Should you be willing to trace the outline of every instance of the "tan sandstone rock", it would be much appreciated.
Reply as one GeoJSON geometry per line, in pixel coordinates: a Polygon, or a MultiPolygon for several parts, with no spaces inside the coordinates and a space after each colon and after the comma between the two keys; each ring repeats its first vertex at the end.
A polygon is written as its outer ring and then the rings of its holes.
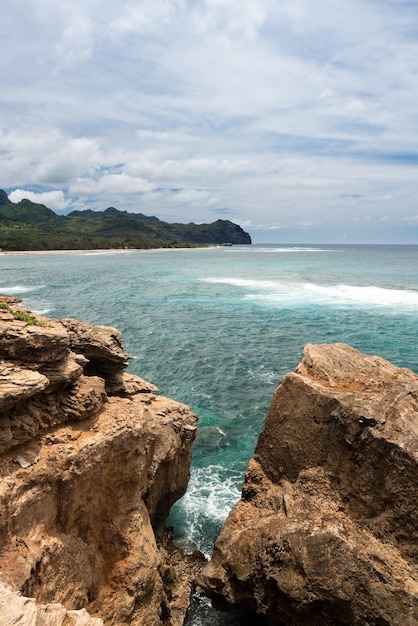
{"type": "Polygon", "coordinates": [[[416,507],[418,489],[418,377],[411,371],[398,368],[378,357],[367,356],[343,344],[306,346],[304,359],[297,369],[282,380],[275,393],[264,428],[247,471],[241,499],[231,513],[216,544],[212,560],[205,569],[200,581],[202,587],[220,607],[240,606],[255,610],[270,625],[338,625],[413,626],[418,624],[418,519],[416,507]]]}
{"type": "Polygon", "coordinates": [[[183,596],[179,605],[176,589],[182,582],[191,589],[187,567],[168,576],[170,555],[165,544],[164,522],[172,505],[185,491],[189,476],[192,444],[195,436],[196,418],[186,406],[155,394],[156,387],[125,371],[128,355],[123,351],[121,335],[115,329],[95,326],[71,320],[47,320],[24,311],[15,300],[0,299],[7,304],[0,319],[0,572],[0,624],[15,626],[89,626],[130,624],[134,626],[181,625],[187,608],[187,598],[183,596]],[[14,317],[16,310],[32,317],[28,322],[14,317]]]}
{"type": "Polygon", "coordinates": [[[71,611],[67,609],[58,603],[45,605],[38,604],[33,598],[28,598],[23,596],[19,593],[12,590],[0,582],[0,623],[3,626],[103,626],[103,621],[98,618],[92,618],[84,609],[71,611]]]}

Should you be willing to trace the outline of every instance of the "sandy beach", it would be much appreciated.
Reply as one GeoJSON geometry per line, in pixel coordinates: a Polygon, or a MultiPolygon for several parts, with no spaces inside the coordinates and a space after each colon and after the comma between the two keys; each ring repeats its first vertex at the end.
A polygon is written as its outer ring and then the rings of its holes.
{"type": "Polygon", "coordinates": [[[220,247],[216,245],[212,245],[202,246],[204,245],[196,247],[160,248],[152,248],[146,249],[146,248],[98,249],[61,250],[47,250],[25,251],[9,251],[1,250],[0,255],[24,255],[28,254],[32,255],[49,254],[101,254],[141,252],[154,252],[169,251],[202,250],[220,247]]]}

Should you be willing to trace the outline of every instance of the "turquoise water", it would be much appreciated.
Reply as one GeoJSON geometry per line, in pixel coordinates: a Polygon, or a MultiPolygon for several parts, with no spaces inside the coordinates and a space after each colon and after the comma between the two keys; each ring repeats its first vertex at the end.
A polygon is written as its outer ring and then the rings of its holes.
{"type": "MultiPolygon", "coordinates": [[[[418,310],[418,246],[296,246],[271,245],[189,250],[145,251],[25,255],[0,255],[0,291],[21,296],[28,307],[53,317],[73,317],[94,323],[116,326],[123,332],[125,349],[134,356],[129,369],[158,385],[162,393],[190,405],[199,416],[199,427],[189,488],[184,498],[173,508],[169,521],[175,528],[175,537],[188,549],[198,548],[209,555],[223,521],[240,494],[243,474],[263,424],[273,392],[280,378],[300,363],[305,343],[346,342],[367,353],[381,355],[398,365],[418,371],[417,334],[418,310]]],[[[223,618],[204,605],[198,605],[187,624],[201,625],[235,623],[233,617],[223,618]]]]}

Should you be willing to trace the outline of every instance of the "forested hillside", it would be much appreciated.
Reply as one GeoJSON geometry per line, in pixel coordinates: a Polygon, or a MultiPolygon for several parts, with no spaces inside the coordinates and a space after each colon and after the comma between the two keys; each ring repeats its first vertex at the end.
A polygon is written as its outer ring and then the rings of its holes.
{"type": "Polygon", "coordinates": [[[0,189],[0,248],[5,251],[32,250],[50,250],[131,248],[186,247],[211,244],[251,244],[251,238],[241,227],[228,220],[218,220],[210,224],[193,224],[169,223],[159,220],[156,216],[149,217],[140,213],[129,213],[120,211],[113,207],[97,212],[91,210],[81,211],[74,211],[68,215],[58,215],[44,205],[25,199],[17,203],[11,202],[6,193],[0,189]]]}

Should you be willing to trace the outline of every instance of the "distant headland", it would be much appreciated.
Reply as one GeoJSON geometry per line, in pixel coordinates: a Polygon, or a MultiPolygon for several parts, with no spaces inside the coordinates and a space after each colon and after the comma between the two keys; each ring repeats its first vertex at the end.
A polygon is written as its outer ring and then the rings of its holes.
{"type": "Polygon", "coordinates": [[[33,251],[124,248],[141,249],[192,247],[208,245],[243,244],[251,244],[251,236],[238,225],[228,220],[218,220],[209,224],[195,224],[167,223],[154,216],[149,217],[141,213],[130,213],[110,207],[103,211],[94,211],[90,210],[74,211],[67,215],[58,215],[44,205],[24,199],[17,203],[12,202],[4,190],[0,190],[0,248],[5,251],[33,251]]]}

